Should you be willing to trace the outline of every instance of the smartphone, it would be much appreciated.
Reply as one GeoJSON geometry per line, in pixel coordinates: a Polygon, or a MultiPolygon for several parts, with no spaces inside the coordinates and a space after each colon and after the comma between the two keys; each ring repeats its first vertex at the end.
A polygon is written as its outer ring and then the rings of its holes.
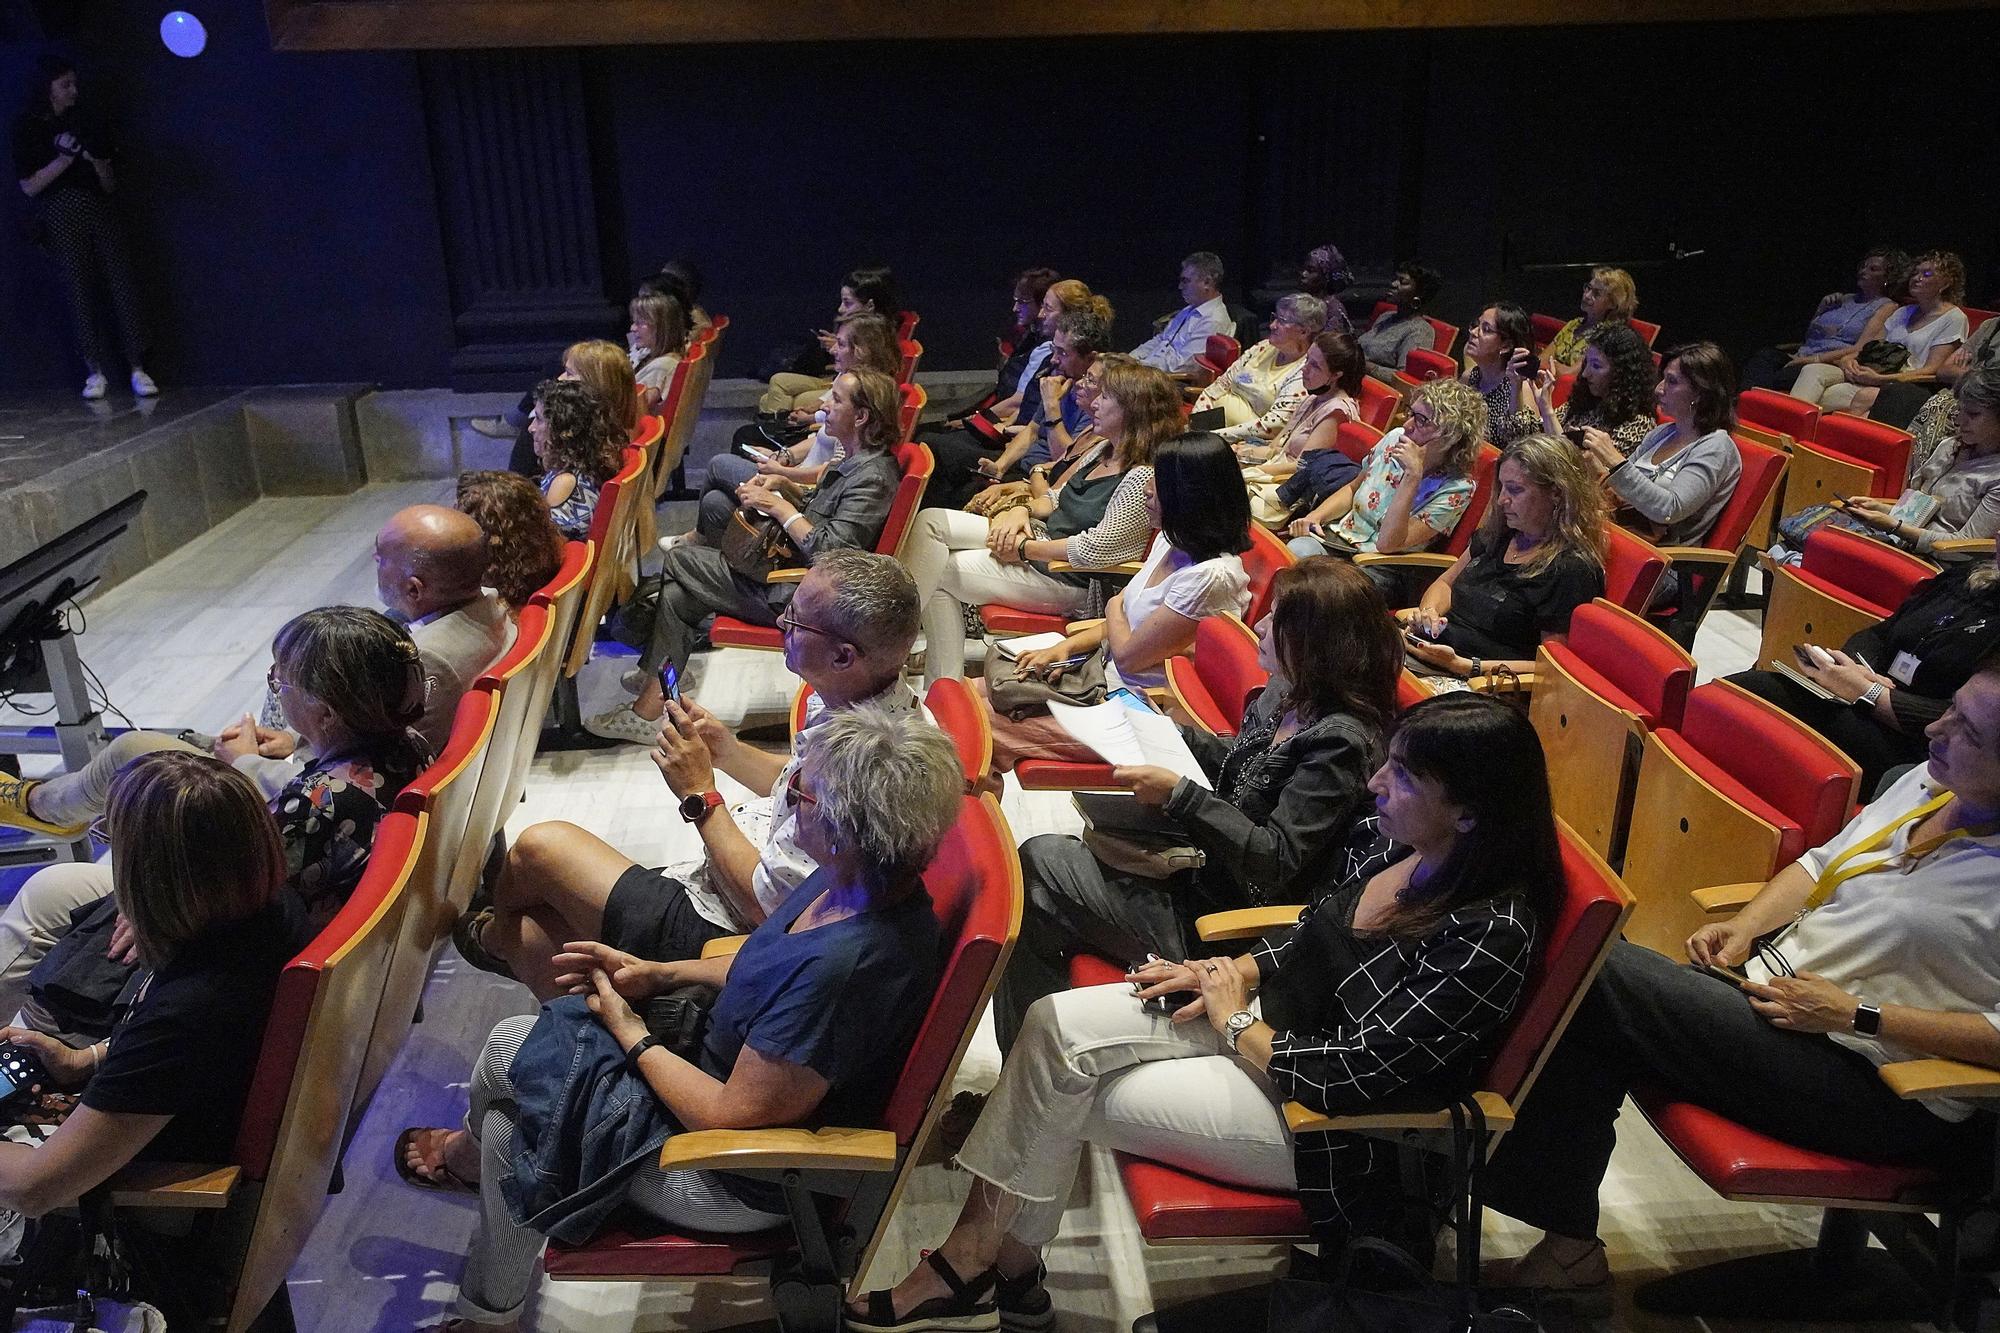
{"type": "Polygon", "coordinates": [[[659,671],[659,679],[665,700],[678,704],[681,700],[678,682],[678,670],[671,661],[662,665],[659,671]]]}
{"type": "Polygon", "coordinates": [[[1741,989],[1747,984],[1749,979],[1744,974],[1729,968],[1713,964],[1697,964],[1698,970],[1731,984],[1741,989]]]}
{"type": "Polygon", "coordinates": [[[0,1102],[4,1102],[35,1087],[47,1088],[52,1086],[50,1075],[41,1060],[30,1048],[10,1042],[0,1044],[0,1102]]]}
{"type": "Polygon", "coordinates": [[[1192,991],[1169,992],[1142,1001],[1142,1011],[1170,1018],[1183,1007],[1199,998],[1199,992],[1192,991]]]}
{"type": "Polygon", "coordinates": [[[1585,427],[1566,427],[1562,433],[1577,449],[1585,448],[1585,427]]]}
{"type": "Polygon", "coordinates": [[[1812,644],[1795,644],[1792,649],[1795,657],[1801,664],[1809,669],[1822,669],[1833,665],[1833,660],[1825,651],[1812,644]]]}
{"type": "Polygon", "coordinates": [[[747,444],[742,446],[744,453],[759,462],[769,462],[775,459],[777,452],[773,449],[755,445],[747,444]]]}
{"type": "Polygon", "coordinates": [[[1122,686],[1106,695],[1106,702],[1115,701],[1135,710],[1150,713],[1158,712],[1149,700],[1128,688],[1122,686]]]}

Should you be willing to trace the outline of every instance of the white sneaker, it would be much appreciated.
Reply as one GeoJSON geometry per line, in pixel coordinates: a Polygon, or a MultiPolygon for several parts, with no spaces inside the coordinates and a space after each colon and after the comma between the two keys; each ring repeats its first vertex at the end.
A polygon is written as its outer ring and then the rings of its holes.
{"type": "Polygon", "coordinates": [[[86,400],[96,401],[106,397],[108,390],[108,381],[102,373],[92,373],[87,379],[82,390],[81,397],[86,400]]]}
{"type": "Polygon", "coordinates": [[[665,536],[658,539],[657,545],[659,550],[664,553],[668,553],[680,546],[690,543],[696,536],[696,532],[692,531],[665,536]]]}
{"type": "Polygon", "coordinates": [[[142,398],[156,396],[161,392],[154,380],[143,369],[134,369],[130,377],[130,384],[135,395],[142,398]]]}
{"type": "Polygon", "coordinates": [[[583,723],[584,729],[591,734],[602,738],[649,746],[656,742],[661,721],[641,718],[629,703],[587,719],[583,723]]]}
{"type": "Polygon", "coordinates": [[[652,677],[652,674],[636,666],[626,670],[621,674],[620,683],[626,692],[635,696],[642,692],[645,686],[652,677]]]}

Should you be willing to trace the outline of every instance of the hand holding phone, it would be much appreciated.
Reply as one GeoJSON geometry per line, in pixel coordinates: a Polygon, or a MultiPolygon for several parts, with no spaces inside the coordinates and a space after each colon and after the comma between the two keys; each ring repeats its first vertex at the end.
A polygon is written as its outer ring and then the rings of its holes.
{"type": "Polygon", "coordinates": [[[0,1104],[36,1088],[48,1089],[54,1086],[50,1073],[38,1055],[27,1046],[9,1041],[0,1044],[0,1104]]]}
{"type": "Polygon", "coordinates": [[[658,676],[664,698],[672,703],[679,703],[681,698],[678,680],[678,668],[670,661],[663,664],[659,670],[658,676]]]}
{"type": "Polygon", "coordinates": [[[1711,976],[1729,983],[1741,989],[1750,982],[1746,975],[1727,967],[1712,963],[1694,964],[1701,971],[1711,976]]]}

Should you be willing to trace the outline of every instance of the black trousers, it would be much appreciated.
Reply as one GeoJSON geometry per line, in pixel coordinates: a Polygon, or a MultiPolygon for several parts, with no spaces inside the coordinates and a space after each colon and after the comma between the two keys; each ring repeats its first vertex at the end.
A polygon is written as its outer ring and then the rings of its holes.
{"type": "Polygon", "coordinates": [[[1819,732],[1861,766],[1861,793],[1866,801],[1889,770],[1924,758],[1927,744],[1922,733],[1908,734],[1893,730],[1875,719],[1873,710],[1819,699],[1776,672],[1755,670],[1728,677],[1729,681],[1775,705],[1819,732]]]}
{"type": "Polygon", "coordinates": [[[1905,1161],[1979,1151],[1988,1134],[1978,1118],[1954,1124],[1888,1090],[1867,1058],[1825,1036],[1782,1031],[1758,1016],[1735,986],[1621,940],[1545,1066],[1513,1129],[1502,1138],[1483,1178],[1486,1203],[1524,1222],[1572,1238],[1598,1234],[1598,1194],[1615,1142],[1615,1122],[1627,1090],[1642,1085],[1699,1104],[1743,1125],[1808,1149],[1873,1161],[1905,1161]]]}
{"type": "Polygon", "coordinates": [[[135,271],[122,230],[109,199],[95,192],[71,188],[47,191],[42,209],[51,251],[61,269],[82,352],[94,372],[101,372],[121,350],[129,367],[142,365],[151,340],[135,271]],[[119,335],[115,345],[106,338],[104,294],[109,293],[109,313],[119,335]]]}

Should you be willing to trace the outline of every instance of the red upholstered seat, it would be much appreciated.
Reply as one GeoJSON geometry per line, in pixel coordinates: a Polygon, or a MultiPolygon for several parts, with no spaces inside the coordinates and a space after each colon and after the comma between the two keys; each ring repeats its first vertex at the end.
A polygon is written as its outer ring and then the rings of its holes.
{"type": "Polygon", "coordinates": [[[1279,570],[1295,564],[1297,560],[1285,541],[1260,525],[1253,523],[1250,528],[1250,548],[1241,556],[1249,581],[1250,598],[1243,617],[1245,623],[1254,627],[1270,609],[1273,579],[1279,570]]]}
{"type": "Polygon", "coordinates": [[[1605,555],[1605,597],[1617,605],[1636,614],[1643,613],[1666,567],[1665,557],[1650,544],[1622,527],[1606,525],[1607,548],[1605,555]]]}
{"type": "Polygon", "coordinates": [[[1071,988],[1079,988],[1123,982],[1125,978],[1124,965],[1092,954],[1077,954],[1071,956],[1069,964],[1069,977],[1071,988]]]}
{"type": "Polygon", "coordinates": [[[1220,376],[1227,372],[1240,356],[1241,346],[1239,340],[1229,335],[1212,334],[1207,337],[1203,352],[1195,356],[1196,363],[1213,376],[1220,376]]]}
{"type": "Polygon", "coordinates": [[[544,1263],[551,1277],[578,1279],[648,1276],[664,1278],[727,1275],[748,1264],[766,1262],[789,1251],[794,1244],[790,1224],[750,1235],[713,1236],[696,1232],[680,1233],[646,1229],[638,1213],[620,1213],[618,1221],[636,1226],[609,1225],[583,1247],[548,1246],[544,1263]]]}
{"type": "Polygon", "coordinates": [[[1737,408],[1739,419],[1748,424],[1789,437],[1795,441],[1812,441],[1822,416],[1820,408],[1787,394],[1765,389],[1753,388],[1745,391],[1738,397],[1737,408]]]}
{"type": "Polygon", "coordinates": [[[1466,510],[1438,550],[1445,554],[1456,556],[1464,553],[1477,529],[1494,490],[1494,479],[1501,451],[1489,443],[1482,442],[1477,451],[1471,472],[1475,492],[1466,510]]]}
{"type": "Polygon", "coordinates": [[[1549,653],[1591,690],[1641,717],[1649,728],[1679,727],[1695,672],[1687,659],[1646,627],[1595,603],[1576,608],[1566,643],[1545,645],[1549,653]]]}
{"type": "Polygon", "coordinates": [[[1401,401],[1400,395],[1387,385],[1373,378],[1364,378],[1358,398],[1360,422],[1380,433],[1386,431],[1401,401]]]}
{"type": "Polygon", "coordinates": [[[1428,381],[1441,378],[1451,379],[1457,372],[1457,364],[1448,354],[1414,347],[1407,355],[1404,367],[1394,373],[1398,383],[1408,388],[1414,388],[1428,381]]]}
{"type": "Polygon", "coordinates": [[[1263,1237],[1281,1240],[1306,1238],[1310,1229],[1297,1196],[1273,1194],[1223,1184],[1119,1152],[1116,1157],[1121,1178],[1138,1220],[1141,1234],[1152,1244],[1208,1239],[1239,1241],[1263,1237]]]}
{"type": "MultiPolygon", "coordinates": [[[[1361,463],[1386,433],[1386,427],[1378,427],[1373,422],[1342,422],[1337,429],[1336,447],[1354,462],[1361,463]]],[[[1369,379],[1366,383],[1379,383],[1369,379]]]]}
{"type": "Polygon", "coordinates": [[[1799,1148],[1761,1134],[1702,1107],[1640,1091],[1633,1098],[1667,1143],[1700,1178],[1720,1195],[1737,1199],[1771,1198],[1889,1203],[1919,1202],[1940,1196],[1941,1176],[1930,1167],[1863,1162],[1799,1148]]]}
{"type": "Polygon", "coordinates": [[[1544,351],[1560,332],[1567,321],[1559,317],[1536,313],[1530,316],[1534,347],[1537,352],[1544,351]]]}
{"type": "Polygon", "coordinates": [[[1168,683],[1173,695],[1202,726],[1217,736],[1235,736],[1251,695],[1268,682],[1268,673],[1259,665],[1257,640],[1253,631],[1233,617],[1216,616],[1205,619],[1197,627],[1192,656],[1170,658],[1166,664],[1168,683]]]}
{"type": "Polygon", "coordinates": [[[1808,536],[1801,564],[1793,571],[1800,581],[1836,600],[1861,608],[1885,620],[1906,600],[1915,587],[1936,572],[1926,561],[1860,534],[1830,525],[1822,525],[1808,536]]]}
{"type": "Polygon", "coordinates": [[[1907,479],[1912,436],[1901,429],[1845,412],[1833,412],[1822,416],[1811,444],[1814,449],[1851,464],[1869,469],[1873,480],[1868,494],[1885,499],[1893,499],[1903,491],[1907,479]]]}
{"type": "Polygon", "coordinates": [[[981,621],[988,631],[1002,635],[1025,635],[1049,632],[1062,633],[1068,622],[1063,616],[1019,609],[999,604],[987,604],[980,607],[981,621]]]}
{"type": "Polygon", "coordinates": [[[1022,759],[1016,765],[1013,772],[1023,788],[1029,790],[1075,790],[1110,789],[1115,787],[1112,777],[1112,765],[1105,763],[1047,759],[1022,759]]]}
{"type": "Polygon", "coordinates": [[[1849,819],[1852,776],[1841,753],[1807,728],[1755,698],[1726,685],[1711,683],[1690,692],[1680,728],[1661,736],[1672,741],[1677,755],[1694,766],[1686,747],[1690,747],[1723,779],[1716,786],[1755,811],[1760,806],[1779,814],[1778,824],[1795,826],[1804,840],[1794,849],[1788,832],[1781,864],[1832,838],[1849,819]]]}

